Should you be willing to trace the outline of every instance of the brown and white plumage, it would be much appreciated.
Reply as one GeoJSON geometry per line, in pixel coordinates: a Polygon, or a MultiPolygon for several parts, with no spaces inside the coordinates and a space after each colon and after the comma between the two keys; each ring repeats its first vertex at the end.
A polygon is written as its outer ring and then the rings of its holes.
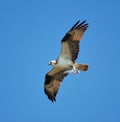
{"type": "Polygon", "coordinates": [[[88,69],[88,65],[86,64],[78,64],[75,62],[78,56],[79,51],[80,49],[79,44],[82,37],[84,33],[88,26],[88,23],[87,25],[86,21],[81,22],[80,24],[79,20],[66,34],[63,38],[61,42],[62,43],[62,47],[60,55],[56,60],[50,62],[50,65],[54,66],[54,67],[51,71],[46,74],[45,78],[44,89],[45,93],[52,102],[56,100],[56,95],[59,89],[61,83],[65,76],[66,76],[70,73],[74,73],[74,74],[78,73],[78,70],[87,71],[88,69]]]}
{"type": "Polygon", "coordinates": [[[73,68],[71,66],[67,67],[63,67],[63,68],[58,66],[54,68],[52,70],[46,74],[45,79],[45,84],[44,82],[45,87],[44,85],[45,89],[44,87],[45,95],[46,93],[48,97],[52,102],[56,100],[55,98],[61,83],[64,78],[64,77],[68,75],[69,74],[65,73],[63,72],[69,69],[69,68],[73,68]]]}
{"type": "Polygon", "coordinates": [[[64,37],[61,42],[62,42],[62,50],[60,56],[61,57],[65,57],[63,56],[70,57],[68,58],[74,62],[77,58],[79,51],[80,47],[79,49],[79,43],[84,33],[88,26],[88,24],[84,23],[87,21],[83,21],[83,22],[79,24],[79,20],[68,32],[64,37]]]}

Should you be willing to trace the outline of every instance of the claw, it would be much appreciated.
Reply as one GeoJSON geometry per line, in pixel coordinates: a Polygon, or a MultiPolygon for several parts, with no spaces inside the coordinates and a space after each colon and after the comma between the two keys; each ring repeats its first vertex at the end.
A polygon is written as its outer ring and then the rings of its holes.
{"type": "Polygon", "coordinates": [[[73,69],[65,71],[64,72],[64,73],[69,74],[78,74],[79,72],[79,70],[77,69],[73,69]]]}
{"type": "Polygon", "coordinates": [[[77,70],[76,68],[74,71],[74,74],[78,74],[79,72],[78,68],[77,70]]]}
{"type": "Polygon", "coordinates": [[[74,64],[73,67],[74,74],[78,74],[79,72],[78,68],[77,70],[74,64]]]}

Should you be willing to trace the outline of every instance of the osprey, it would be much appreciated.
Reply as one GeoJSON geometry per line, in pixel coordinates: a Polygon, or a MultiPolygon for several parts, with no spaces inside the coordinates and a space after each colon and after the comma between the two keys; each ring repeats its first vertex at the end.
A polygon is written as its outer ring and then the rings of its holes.
{"type": "Polygon", "coordinates": [[[76,74],[78,74],[80,70],[83,71],[87,71],[88,69],[88,65],[86,64],[80,64],[76,63],[76,59],[77,59],[80,48],[79,49],[79,44],[82,37],[84,33],[88,27],[88,23],[85,22],[87,21],[84,21],[80,23],[80,21],[78,21],[66,34],[61,41],[62,45],[61,53],[60,53],[59,57],[55,60],[51,61],[49,64],[53,66],[54,68],[46,74],[45,78],[44,87],[44,91],[45,93],[52,102],[56,101],[56,95],[60,86],[61,83],[65,76],[66,76],[71,73],[76,74]]]}

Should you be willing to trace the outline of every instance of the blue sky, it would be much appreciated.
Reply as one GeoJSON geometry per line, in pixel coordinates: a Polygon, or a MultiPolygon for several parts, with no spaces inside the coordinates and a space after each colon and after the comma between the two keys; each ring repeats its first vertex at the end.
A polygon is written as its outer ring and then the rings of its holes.
{"type": "Polygon", "coordinates": [[[102,0],[98,1],[94,0],[62,0],[58,1],[54,0],[49,1],[43,0],[44,1],[30,0],[5,0],[0,2],[0,99],[0,122],[5,122],[68,122],[120,122],[120,53],[120,4],[120,0],[102,0]],[[88,63],[90,67],[89,71],[85,73],[83,72],[77,75],[70,75],[64,79],[57,96],[57,103],[50,102],[44,92],[43,86],[45,74],[53,67],[47,65],[49,61],[57,58],[61,49],[61,39],[74,23],[79,20],[87,20],[89,27],[84,36],[81,42],[81,50],[77,62],[84,63],[88,63]]]}

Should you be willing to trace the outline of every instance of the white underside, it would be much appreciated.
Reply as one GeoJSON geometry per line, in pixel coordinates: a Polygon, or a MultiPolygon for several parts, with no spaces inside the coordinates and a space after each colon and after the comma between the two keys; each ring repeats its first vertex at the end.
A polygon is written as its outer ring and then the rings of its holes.
{"type": "Polygon", "coordinates": [[[73,65],[73,62],[71,60],[64,58],[59,58],[58,63],[57,65],[61,66],[68,65],[73,65]]]}
{"type": "Polygon", "coordinates": [[[70,60],[65,58],[59,58],[58,63],[57,65],[60,66],[72,65],[74,67],[72,69],[68,70],[67,70],[63,73],[72,74],[78,74],[79,72],[79,70],[75,68],[75,67],[74,63],[70,60]]]}

